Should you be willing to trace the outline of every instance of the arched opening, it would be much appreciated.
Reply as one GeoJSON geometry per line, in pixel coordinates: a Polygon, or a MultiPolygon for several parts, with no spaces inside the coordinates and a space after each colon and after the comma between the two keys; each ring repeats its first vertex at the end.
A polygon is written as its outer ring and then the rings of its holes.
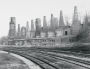
{"type": "Polygon", "coordinates": [[[69,32],[65,31],[65,35],[68,35],[68,33],[69,32]]]}

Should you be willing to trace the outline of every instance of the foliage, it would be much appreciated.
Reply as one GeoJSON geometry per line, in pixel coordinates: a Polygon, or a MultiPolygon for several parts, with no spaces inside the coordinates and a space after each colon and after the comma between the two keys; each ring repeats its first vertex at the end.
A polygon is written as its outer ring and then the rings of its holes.
{"type": "Polygon", "coordinates": [[[2,45],[6,45],[8,42],[8,37],[4,36],[0,38],[0,44],[2,45]]]}

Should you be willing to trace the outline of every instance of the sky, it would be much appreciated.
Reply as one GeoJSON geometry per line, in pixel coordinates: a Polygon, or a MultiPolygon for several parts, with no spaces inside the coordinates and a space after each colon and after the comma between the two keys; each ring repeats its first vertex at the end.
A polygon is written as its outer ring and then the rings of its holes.
{"type": "Polygon", "coordinates": [[[67,18],[67,16],[70,21],[71,17],[72,19],[74,6],[77,6],[78,10],[79,17],[81,18],[87,13],[85,12],[89,13],[90,11],[90,0],[0,0],[0,37],[5,36],[9,35],[8,34],[9,28],[10,17],[16,17],[16,27],[19,23],[21,26],[26,26],[26,23],[28,20],[30,24],[32,18],[33,20],[37,18],[41,18],[42,20],[43,16],[46,16],[48,21],[50,20],[50,16],[52,12],[54,16],[59,18],[60,12],[61,9],[63,12],[64,18],[67,18]]]}

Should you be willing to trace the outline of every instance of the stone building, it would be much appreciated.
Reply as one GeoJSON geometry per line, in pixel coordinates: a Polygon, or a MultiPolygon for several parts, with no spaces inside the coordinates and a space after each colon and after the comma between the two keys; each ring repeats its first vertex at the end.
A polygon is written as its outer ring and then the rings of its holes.
{"type": "Polygon", "coordinates": [[[47,24],[46,16],[44,16],[43,19],[43,30],[47,30],[48,27],[47,24]]]}
{"type": "Polygon", "coordinates": [[[47,34],[47,33],[48,32],[43,29],[42,28],[40,34],[41,38],[45,38],[47,34]]]}
{"type": "Polygon", "coordinates": [[[40,37],[41,25],[41,19],[39,18],[37,18],[35,22],[36,28],[35,36],[38,37],[40,37]]]}
{"type": "Polygon", "coordinates": [[[26,27],[22,26],[24,27],[21,27],[21,38],[25,38],[26,36],[26,27]]]}
{"type": "Polygon", "coordinates": [[[17,34],[17,38],[21,38],[21,31],[20,24],[18,24],[18,29],[17,34]]]}
{"type": "MultiPolygon", "coordinates": [[[[58,44],[65,42],[64,43],[70,42],[70,39],[75,36],[80,32],[82,28],[86,28],[86,24],[81,24],[81,23],[78,17],[77,7],[75,5],[74,10],[74,12],[72,21],[72,25],[71,26],[67,25],[65,25],[65,22],[63,17],[63,13],[64,12],[60,11],[59,21],[58,18],[53,16],[53,14],[51,14],[50,22],[50,26],[47,25],[48,21],[46,20],[46,16],[43,17],[43,26],[41,26],[41,20],[40,18],[36,18],[34,23],[33,19],[32,21],[31,19],[31,30],[29,27],[29,22],[27,22],[25,28],[24,26],[22,27],[21,28],[19,24],[18,26],[18,30],[16,33],[16,28],[15,17],[11,17],[10,25],[9,30],[9,39],[10,39],[8,43],[13,45],[15,44],[19,45],[18,44],[20,45],[29,44],[27,45],[32,44],[37,44],[35,45],[42,44],[40,45],[44,44],[42,45],[51,44],[51,45],[55,44],[53,45],[58,44]],[[17,37],[16,35],[17,33],[17,37]],[[14,39],[11,39],[12,38],[14,39]]],[[[87,18],[86,21],[88,20],[87,18]]]]}
{"type": "Polygon", "coordinates": [[[9,35],[8,33],[9,38],[15,38],[16,34],[16,22],[15,17],[11,17],[10,23],[9,26],[9,35]]]}
{"type": "Polygon", "coordinates": [[[33,20],[31,20],[31,27],[30,34],[30,38],[34,38],[35,36],[35,29],[33,20]]]}
{"type": "Polygon", "coordinates": [[[50,30],[47,32],[48,38],[52,38],[55,37],[55,32],[52,30],[50,30]]]}
{"type": "Polygon", "coordinates": [[[58,19],[59,18],[55,17],[53,18],[54,26],[53,28],[56,29],[58,28],[58,22],[59,24],[58,19]]]}
{"type": "Polygon", "coordinates": [[[27,20],[26,29],[26,38],[29,39],[30,37],[30,33],[29,22],[27,20]]]}
{"type": "Polygon", "coordinates": [[[80,32],[81,28],[81,24],[79,18],[78,17],[78,13],[76,5],[74,8],[74,12],[73,17],[71,28],[72,32],[72,35],[76,35],[80,32]]]}
{"type": "Polygon", "coordinates": [[[63,15],[62,11],[60,11],[59,23],[59,27],[64,27],[65,26],[64,22],[63,15]]]}

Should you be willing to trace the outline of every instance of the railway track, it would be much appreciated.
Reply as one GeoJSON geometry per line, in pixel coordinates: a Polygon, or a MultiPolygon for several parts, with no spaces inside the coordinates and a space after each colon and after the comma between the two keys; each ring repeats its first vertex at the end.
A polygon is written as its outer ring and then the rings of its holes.
{"type": "Polygon", "coordinates": [[[60,60],[61,60],[71,63],[81,66],[82,66],[86,68],[90,69],[90,61],[86,61],[74,58],[70,57],[61,56],[54,53],[49,53],[51,52],[48,53],[40,52],[41,55],[48,56],[55,59],[60,60]]]}
{"type": "Polygon", "coordinates": [[[63,56],[65,57],[61,56],[60,56],[55,53],[53,53],[53,54],[49,52],[50,53],[42,52],[36,52],[38,53],[34,55],[44,60],[46,60],[52,63],[54,63],[54,65],[58,67],[59,62],[58,64],[57,62],[58,62],[62,60],[63,61],[64,61],[77,65],[85,68],[90,69],[90,61],[86,61],[74,58],[68,57],[63,56]],[[56,62],[56,63],[55,63],[55,62],[56,62]]]}
{"type": "Polygon", "coordinates": [[[38,54],[33,55],[43,60],[48,62],[48,63],[53,65],[54,66],[58,68],[56,69],[63,69],[61,68],[66,69],[71,69],[71,66],[66,65],[60,62],[64,61],[63,60],[59,60],[55,58],[42,54],[38,53],[38,54]]]}
{"type": "Polygon", "coordinates": [[[62,60],[63,61],[77,65],[85,68],[90,69],[90,62],[88,61],[84,61],[79,59],[68,57],[58,55],[52,52],[48,52],[44,51],[46,52],[42,51],[38,51],[34,53],[36,54],[32,54],[30,50],[30,52],[25,51],[27,52],[23,51],[17,51],[17,52],[14,50],[10,50],[12,51],[6,51],[9,52],[14,53],[22,56],[30,60],[41,67],[43,69],[62,69],[59,67],[59,63],[56,63],[62,60]]]}
{"type": "Polygon", "coordinates": [[[28,59],[38,65],[43,69],[60,69],[55,66],[49,63],[49,62],[42,59],[36,57],[29,54],[16,52],[12,51],[13,52],[9,51],[9,52],[14,53],[24,57],[28,59]]]}
{"type": "Polygon", "coordinates": [[[61,68],[55,63],[57,60],[49,57],[48,58],[44,56],[39,55],[41,54],[30,55],[29,53],[25,53],[27,54],[34,58],[35,58],[44,62],[57,69],[61,68]]]}

